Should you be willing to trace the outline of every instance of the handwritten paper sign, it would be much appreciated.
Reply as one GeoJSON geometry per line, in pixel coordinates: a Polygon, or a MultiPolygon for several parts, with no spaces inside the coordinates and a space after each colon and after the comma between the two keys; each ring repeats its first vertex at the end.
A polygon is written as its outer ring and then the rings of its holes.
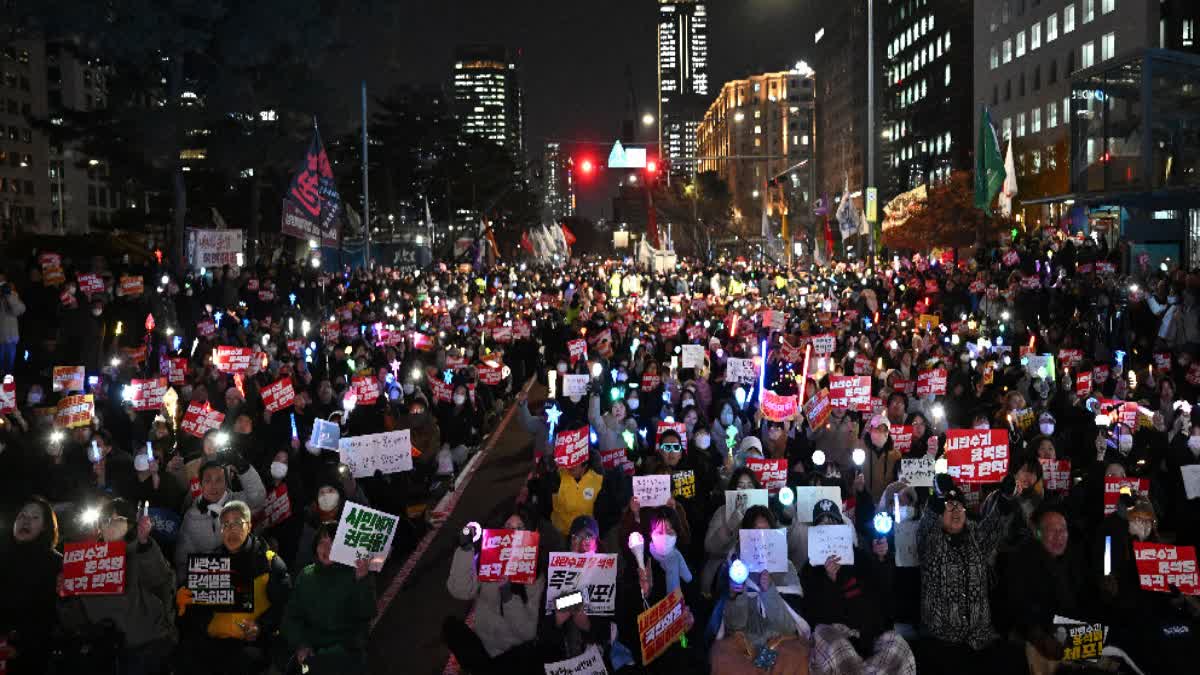
{"type": "Polygon", "coordinates": [[[681,362],[682,368],[699,368],[703,367],[705,360],[705,349],[703,345],[688,344],[681,347],[681,362]]]}
{"type": "Polygon", "coordinates": [[[498,582],[506,579],[517,584],[530,584],[535,583],[539,533],[531,531],[504,529],[492,530],[488,529],[483,532],[481,550],[479,556],[478,581],[483,582],[498,582]]]}
{"type": "Polygon", "coordinates": [[[633,496],[637,498],[641,507],[651,507],[664,506],[671,497],[671,477],[668,473],[643,476],[634,476],[632,480],[633,496]]]}
{"type": "Polygon", "coordinates": [[[740,529],[739,534],[739,546],[740,558],[750,572],[754,573],[765,570],[772,573],[787,572],[789,564],[788,560],[786,528],[776,529],[740,529]]]}
{"type": "Polygon", "coordinates": [[[581,428],[557,433],[555,437],[554,456],[556,464],[563,469],[571,469],[587,461],[589,452],[589,446],[588,427],[581,428]]]}
{"type": "Polygon", "coordinates": [[[390,432],[339,438],[338,445],[341,461],[351,469],[353,477],[358,478],[372,476],[378,471],[384,475],[413,470],[411,435],[411,429],[404,429],[390,432]]]}
{"type": "Polygon", "coordinates": [[[1192,464],[1180,466],[1186,497],[1189,500],[1200,498],[1200,464],[1192,464]]]}
{"type": "MultiPolygon", "coordinates": [[[[590,644],[581,655],[573,658],[546,664],[544,666],[544,675],[608,675],[600,648],[594,644],[590,644]]],[[[588,614],[593,614],[589,610],[588,614]]]]}
{"type": "Polygon", "coordinates": [[[726,372],[725,376],[726,382],[733,384],[752,385],[757,381],[757,367],[753,359],[736,358],[730,357],[726,363],[726,372]]]}
{"type": "Polygon", "coordinates": [[[348,501],[345,505],[335,536],[330,555],[332,561],[354,567],[358,559],[365,558],[369,560],[369,570],[380,571],[390,551],[398,521],[396,516],[348,501]]]}
{"type": "Polygon", "coordinates": [[[594,616],[613,616],[615,609],[617,554],[602,554],[554,552],[549,555],[547,572],[546,609],[547,615],[553,612],[555,599],[579,590],[583,594],[585,613],[594,616]]]}
{"type": "Polygon", "coordinates": [[[835,525],[820,525],[809,528],[808,533],[809,564],[817,567],[822,566],[830,556],[838,556],[842,565],[854,565],[854,542],[855,538],[853,527],[847,524],[837,524],[835,525]]]}
{"type": "Polygon", "coordinates": [[[768,506],[768,490],[764,489],[743,489],[741,490],[725,490],[725,501],[726,515],[739,511],[743,513],[751,507],[757,505],[768,506]]]}
{"type": "Polygon", "coordinates": [[[900,480],[913,487],[932,487],[935,473],[935,458],[930,456],[915,458],[905,458],[901,460],[900,480]]]}
{"type": "Polygon", "coordinates": [[[638,616],[638,631],[643,665],[651,663],[672,646],[685,631],[685,620],[683,595],[681,590],[677,588],[672,593],[638,616]]]}
{"type": "Polygon", "coordinates": [[[563,395],[570,398],[577,397],[581,398],[586,396],[589,382],[589,375],[583,374],[567,374],[562,376],[563,382],[563,395]]]}
{"type": "Polygon", "coordinates": [[[221,412],[211,408],[207,403],[191,402],[186,410],[180,425],[180,430],[185,433],[196,438],[202,438],[207,431],[218,428],[223,423],[225,415],[221,412]]]}
{"type": "Polygon", "coordinates": [[[65,544],[62,571],[64,596],[106,595],[123,594],[125,587],[125,560],[126,546],[124,541],[108,542],[77,542],[65,544]]]}
{"type": "Polygon", "coordinates": [[[788,459],[762,459],[750,457],[746,459],[745,466],[754,473],[760,484],[772,493],[776,493],[787,485],[788,459]]]}
{"type": "Polygon", "coordinates": [[[806,523],[813,523],[814,506],[824,499],[829,499],[840,507],[842,503],[840,487],[836,486],[795,486],[796,495],[795,506],[796,517],[799,522],[806,523]]]}
{"type": "Polygon", "coordinates": [[[1008,436],[1007,430],[977,430],[951,429],[946,432],[946,455],[948,466],[947,473],[959,483],[972,484],[981,484],[999,482],[1007,473],[1009,461],[1008,436]]]}
{"type": "Polygon", "coordinates": [[[1157,592],[1170,593],[1172,585],[1185,595],[1200,595],[1200,581],[1197,565],[1195,548],[1191,546],[1138,542],[1134,541],[1133,545],[1140,586],[1145,590],[1157,592]]]}

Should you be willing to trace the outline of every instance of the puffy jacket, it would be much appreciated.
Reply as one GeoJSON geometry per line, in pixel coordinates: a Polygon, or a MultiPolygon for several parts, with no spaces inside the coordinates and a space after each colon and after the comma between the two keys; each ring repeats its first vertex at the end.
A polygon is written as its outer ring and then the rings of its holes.
{"type": "Polygon", "coordinates": [[[151,538],[144,546],[135,541],[127,543],[125,563],[125,592],[119,595],[97,595],[66,598],[59,601],[59,617],[64,626],[77,630],[109,619],[123,635],[127,647],[135,648],[160,639],[175,641],[177,636],[174,620],[174,579],[171,568],[155,541],[151,538]]]}
{"type": "Polygon", "coordinates": [[[225,497],[217,504],[208,504],[202,497],[186,509],[181,522],[178,541],[175,552],[175,563],[178,580],[182,583],[186,577],[187,555],[211,551],[222,545],[219,518],[221,508],[230,501],[239,500],[246,502],[253,512],[262,508],[265,502],[265,488],[256,470],[251,467],[239,476],[243,490],[235,492],[227,490],[225,497]]]}
{"type": "Polygon", "coordinates": [[[492,582],[479,582],[477,575],[474,550],[458,547],[455,552],[447,584],[451,596],[459,600],[474,600],[475,616],[474,630],[490,656],[495,657],[515,647],[536,640],[538,631],[538,624],[543,608],[542,598],[545,587],[545,576],[539,576],[533,584],[524,586],[524,599],[518,593],[501,593],[506,583],[492,582]]]}
{"type": "Polygon", "coordinates": [[[202,624],[209,637],[219,639],[242,639],[244,632],[240,625],[252,620],[259,628],[259,640],[270,640],[279,628],[290,591],[291,583],[285,563],[262,539],[251,535],[238,552],[232,553],[222,546],[207,552],[213,555],[230,555],[234,578],[251,579],[253,598],[253,609],[247,612],[233,611],[219,611],[207,606],[188,605],[184,609],[185,624],[194,627],[202,624]]]}
{"type": "Polygon", "coordinates": [[[291,650],[304,646],[320,651],[365,648],[371,620],[375,612],[375,584],[373,576],[369,575],[361,580],[355,579],[355,569],[341,564],[324,565],[315,563],[308,566],[296,577],[284,616],[281,632],[291,650]]]}

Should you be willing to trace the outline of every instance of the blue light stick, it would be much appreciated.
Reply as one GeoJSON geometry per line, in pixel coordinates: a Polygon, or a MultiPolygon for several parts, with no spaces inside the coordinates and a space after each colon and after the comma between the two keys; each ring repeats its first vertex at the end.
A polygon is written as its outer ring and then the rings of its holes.
{"type": "Polygon", "coordinates": [[[761,342],[760,350],[762,361],[759,378],[759,387],[758,398],[760,407],[764,396],[765,384],[765,376],[768,360],[768,341],[764,339],[761,342]]]}
{"type": "Polygon", "coordinates": [[[291,435],[292,439],[298,439],[298,433],[295,415],[295,413],[291,413],[290,416],[291,431],[291,435]]]}

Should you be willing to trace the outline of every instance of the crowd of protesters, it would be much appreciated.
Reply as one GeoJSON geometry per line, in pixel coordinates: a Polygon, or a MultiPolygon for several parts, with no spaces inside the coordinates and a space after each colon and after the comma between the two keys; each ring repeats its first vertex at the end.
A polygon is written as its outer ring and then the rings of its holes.
{"type": "Polygon", "coordinates": [[[526,485],[477,529],[462,531],[446,583],[450,596],[473,602],[472,621],[446,620],[443,641],[466,673],[542,673],[545,666],[598,654],[608,672],[843,673],[1186,672],[1200,624],[1194,548],[1200,538],[1200,467],[1200,420],[1189,417],[1200,390],[1200,275],[1088,238],[1047,233],[961,257],[951,250],[789,270],[757,261],[681,262],[657,273],[628,260],[572,260],[556,266],[526,264],[321,272],[299,265],[218,268],[180,278],[156,265],[63,260],[50,276],[35,254],[23,280],[10,271],[0,301],[5,389],[0,405],[0,509],[7,521],[0,553],[0,656],[12,673],[64,672],[111,662],[122,673],[365,672],[377,566],[335,562],[337,531],[349,503],[401,516],[392,556],[407,554],[426,525],[418,515],[444,492],[509,404],[517,407],[512,423],[529,432],[526,485]],[[333,421],[345,437],[410,430],[412,470],[354,478],[336,449],[314,443],[317,421],[333,421]],[[589,611],[589,603],[555,605],[547,559],[552,552],[617,556],[612,611],[589,611]],[[62,579],[64,541],[124,542],[124,586],[118,594],[73,594],[62,579]],[[254,591],[249,607],[215,609],[196,602],[186,580],[191,556],[225,555],[254,591]],[[481,571],[481,532],[537,532],[537,560],[524,584],[481,571]],[[755,530],[781,530],[787,558],[778,569],[747,571],[741,544],[755,530]],[[172,395],[157,409],[139,409],[131,382],[169,375],[172,395]],[[645,616],[678,603],[671,641],[648,651],[645,616]],[[635,477],[670,476],[666,505],[643,504],[635,494],[635,477]],[[809,556],[831,529],[851,532],[853,556],[809,556]],[[992,440],[987,475],[958,451],[972,431],[992,440]],[[220,413],[222,422],[200,434],[180,421],[192,404],[220,413]],[[262,393],[283,377],[294,385],[294,401],[272,412],[262,393]],[[212,357],[222,345],[252,350],[248,364],[234,372],[212,357]],[[1146,571],[1145,550],[1175,555],[1166,584],[1146,571]],[[82,391],[93,396],[91,415],[62,417],[59,402],[82,391]],[[62,366],[84,366],[83,388],[60,384],[62,366]],[[852,400],[838,395],[851,374],[870,384],[852,400]],[[583,429],[588,452],[567,454],[564,438],[583,429]],[[381,392],[373,402],[358,399],[363,378],[381,392]],[[812,504],[797,497],[812,487],[825,496],[812,504]]]}

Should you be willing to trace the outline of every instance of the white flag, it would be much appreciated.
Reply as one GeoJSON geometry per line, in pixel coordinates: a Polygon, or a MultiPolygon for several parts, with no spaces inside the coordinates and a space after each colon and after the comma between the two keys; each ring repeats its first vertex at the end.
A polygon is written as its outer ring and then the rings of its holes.
{"type": "Polygon", "coordinates": [[[853,212],[853,207],[847,182],[843,191],[841,200],[836,213],[836,220],[838,221],[843,240],[847,239],[855,234],[857,230],[857,221],[853,212]]]}
{"type": "Polygon", "coordinates": [[[1001,213],[1006,217],[1011,217],[1013,199],[1018,193],[1017,176],[1013,154],[1013,145],[1010,139],[1007,151],[1005,162],[1005,173],[1006,175],[999,198],[999,204],[1001,213]]]}

